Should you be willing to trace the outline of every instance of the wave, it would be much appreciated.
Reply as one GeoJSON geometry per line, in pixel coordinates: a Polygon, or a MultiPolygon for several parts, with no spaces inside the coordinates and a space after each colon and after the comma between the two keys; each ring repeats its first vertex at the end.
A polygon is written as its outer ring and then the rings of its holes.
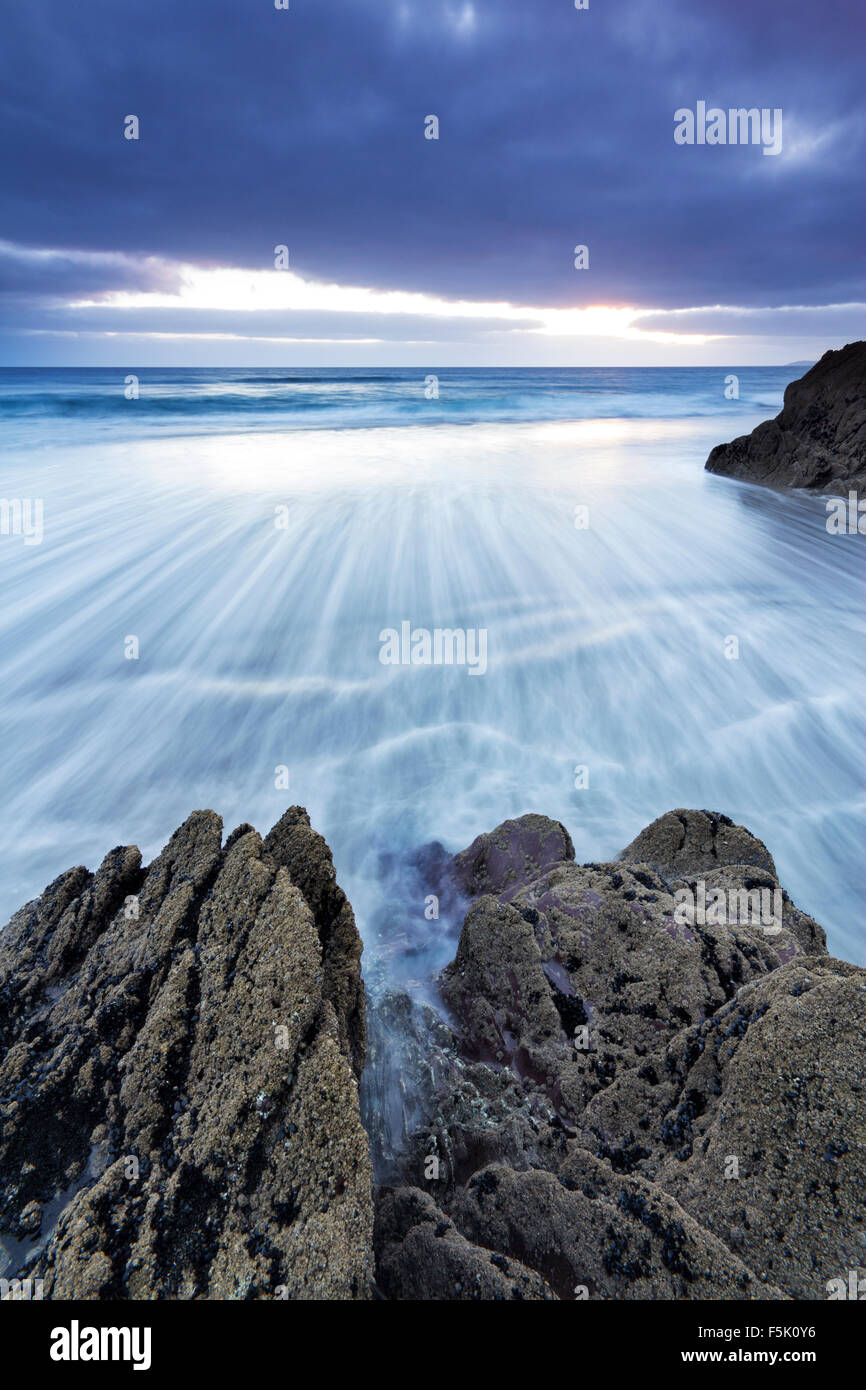
{"type": "Polygon", "coordinates": [[[785,368],[738,368],[739,399],[726,400],[727,368],[439,368],[439,372],[420,367],[357,371],[342,368],[301,370],[233,368],[138,368],[139,398],[126,400],[126,368],[0,368],[0,424],[5,426],[7,448],[30,450],[75,443],[88,431],[101,441],[167,438],[212,438],[219,435],[375,430],[440,425],[565,423],[590,420],[683,421],[721,417],[719,439],[744,434],[761,419],[777,414],[791,372],[785,368]]]}
{"type": "MultiPolygon", "coordinates": [[[[241,395],[240,373],[141,374],[155,402],[124,402],[115,372],[0,376],[4,399],[50,397],[61,404],[112,395],[111,421],[75,415],[62,427],[75,443],[66,451],[38,417],[6,430],[42,443],[28,453],[6,450],[22,478],[3,490],[45,499],[45,544],[2,543],[6,603],[0,608],[4,677],[3,814],[16,828],[16,855],[0,866],[0,922],[69,863],[96,863],[116,842],[141,835],[146,858],[195,804],[265,828],[294,800],[324,832],[366,940],[368,971],[396,939],[384,918],[410,939],[388,978],[427,977],[453,955],[453,942],[427,921],[412,884],[382,882],[376,844],[403,858],[434,839],[456,850],[507,817],[540,810],[570,827],[580,863],[612,857],[661,811],[689,805],[722,810],[768,843],[793,901],[827,927],[834,952],[860,960],[865,950],[850,911],[864,830],[863,776],[853,751],[864,740],[861,549],[830,537],[822,500],[757,490],[702,471],[720,421],[602,427],[469,428],[384,435],[338,434],[246,437],[260,423],[293,417],[249,413],[224,442],[205,433],[240,417],[213,406],[213,387],[241,395]],[[415,627],[485,630],[490,665],[479,680],[458,665],[383,665],[381,632],[407,620],[415,627]],[[176,442],[194,398],[200,438],[176,442]],[[123,634],[141,635],[141,660],[125,660],[123,634]],[[741,660],[725,660],[725,634],[740,634],[741,660]],[[276,504],[288,504],[288,528],[273,525],[276,504]],[[592,525],[575,529],[576,505],[588,507],[592,525]],[[140,443],[118,443],[122,427],[141,432],[140,443]],[[578,789],[576,768],[590,769],[590,782],[578,789]]],[[[382,386],[362,386],[355,402],[299,412],[305,427],[382,419],[429,425],[443,405],[462,423],[480,420],[484,410],[640,415],[711,411],[723,372],[633,374],[631,395],[623,373],[443,375],[440,402],[424,400],[414,373],[387,387],[404,413],[384,410],[382,386]]],[[[779,374],[742,372],[741,395],[770,397],[779,374]]],[[[301,396],[334,401],[338,392],[320,384],[301,396]]]]}
{"type": "Polygon", "coordinates": [[[353,373],[349,376],[341,377],[333,373],[322,375],[307,373],[302,375],[286,376],[263,376],[245,377],[238,379],[247,384],[259,384],[268,385],[289,383],[293,384],[322,383],[334,383],[342,380],[358,383],[372,383],[399,382],[401,377],[393,375],[366,375],[353,373]]]}
{"type": "Polygon", "coordinates": [[[172,426],[173,432],[186,434],[236,430],[238,421],[251,430],[330,428],[347,429],[441,423],[507,423],[603,419],[683,419],[731,414],[733,434],[738,432],[736,418],[751,412],[776,413],[789,373],[785,368],[739,369],[740,394],[736,402],[725,399],[726,368],[662,369],[441,370],[437,375],[419,368],[358,372],[344,369],[252,373],[238,369],[140,370],[138,398],[126,399],[124,373],[104,370],[0,370],[0,420],[20,421],[21,443],[44,422],[92,420],[120,436],[131,437],[172,426]]]}
{"type": "Polygon", "coordinates": [[[293,401],[289,408],[285,401],[227,393],[212,396],[143,394],[135,401],[127,401],[121,392],[97,395],[65,396],[51,393],[0,398],[0,416],[68,417],[73,415],[96,416],[128,416],[133,409],[138,414],[210,415],[277,410],[312,410],[328,408],[329,402],[313,399],[293,401]]]}

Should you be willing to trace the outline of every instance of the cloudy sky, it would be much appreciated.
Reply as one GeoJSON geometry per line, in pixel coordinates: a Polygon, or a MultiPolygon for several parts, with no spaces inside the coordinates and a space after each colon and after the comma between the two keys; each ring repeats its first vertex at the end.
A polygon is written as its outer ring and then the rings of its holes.
{"type": "Polygon", "coordinates": [[[583,11],[570,0],[291,0],[287,11],[266,0],[30,0],[5,6],[0,24],[0,112],[3,217],[0,223],[0,364],[687,364],[797,361],[866,334],[866,178],[866,13],[862,0],[595,0],[583,11]],[[760,144],[676,144],[674,112],[700,103],[723,111],[743,107],[782,111],[782,153],[767,156],[760,144]],[[575,270],[575,246],[588,246],[589,267],[575,270]],[[274,268],[276,246],[288,247],[289,270],[274,268]],[[123,136],[129,115],[139,118],[139,139],[123,136]],[[425,121],[438,117],[439,140],[425,139],[425,121]]]}

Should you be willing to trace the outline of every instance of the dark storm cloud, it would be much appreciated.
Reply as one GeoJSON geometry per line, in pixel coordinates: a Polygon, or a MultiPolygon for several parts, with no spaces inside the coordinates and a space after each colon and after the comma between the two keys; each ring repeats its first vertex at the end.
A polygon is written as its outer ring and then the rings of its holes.
{"type": "Polygon", "coordinates": [[[0,313],[12,304],[22,306],[33,303],[64,304],[72,300],[94,297],[120,291],[175,291],[180,281],[176,269],[155,258],[125,256],[114,253],[31,250],[0,242],[0,313]]]}
{"type": "MultiPolygon", "coordinates": [[[[657,0],[591,0],[590,10],[578,13],[567,0],[293,0],[287,13],[264,0],[83,0],[76,4],[31,0],[6,8],[0,26],[0,122],[3,132],[4,239],[32,247],[57,247],[269,268],[277,242],[290,245],[294,269],[317,279],[529,304],[627,303],[662,308],[700,304],[816,304],[864,299],[862,256],[866,103],[862,0],[657,0]],[[672,113],[701,99],[712,105],[783,108],[786,146],[777,160],[752,147],[676,147],[672,113]],[[574,272],[571,252],[577,241],[591,245],[591,272],[574,272]],[[123,118],[133,112],[142,122],[139,142],[122,139],[123,118]],[[439,142],[423,140],[423,119],[434,112],[442,122],[439,142]]],[[[96,293],[138,273],[126,264],[69,265],[66,288],[96,293]]],[[[17,265],[19,291],[52,295],[55,282],[45,264],[17,265]]]]}

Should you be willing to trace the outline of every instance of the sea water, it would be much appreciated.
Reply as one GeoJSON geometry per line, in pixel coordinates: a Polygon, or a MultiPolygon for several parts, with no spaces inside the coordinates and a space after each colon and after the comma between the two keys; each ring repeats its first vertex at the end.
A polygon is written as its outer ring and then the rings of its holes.
{"type": "Polygon", "coordinates": [[[536,810],[566,823],[580,861],[612,859],[651,819],[676,806],[722,811],[766,841],[788,894],[827,929],[832,952],[866,961],[859,897],[864,836],[864,538],[828,532],[825,499],[769,491],[705,473],[708,450],[776,413],[792,369],[446,371],[146,370],[0,371],[0,498],[41,504],[42,537],[26,536],[8,507],[0,540],[2,727],[0,921],[75,863],[95,867],[114,844],[138,843],[149,858],[195,807],[267,830],[289,804],[302,803],[329,844],[364,937],[368,986],[400,984],[420,992],[455,949],[455,923],[430,916],[422,886],[401,865],[431,839],[455,851],[505,818],[536,810]],[[485,632],[485,671],[452,662],[382,662],[383,631],[485,632]],[[729,373],[739,376],[739,399],[724,395],[729,373]]]}

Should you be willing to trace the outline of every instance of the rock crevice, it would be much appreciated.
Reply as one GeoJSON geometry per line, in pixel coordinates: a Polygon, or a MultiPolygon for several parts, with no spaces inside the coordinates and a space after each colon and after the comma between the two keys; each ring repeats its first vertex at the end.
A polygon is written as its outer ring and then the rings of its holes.
{"type": "Polygon", "coordinates": [[[506,822],[452,859],[439,847],[414,855],[464,917],[454,958],[439,977],[439,1009],[393,990],[374,1005],[365,1131],[358,1097],[368,1042],[360,938],[326,843],[296,806],[265,837],[243,824],[224,841],[218,816],[196,811],[148,867],[133,847],[114,849],[95,873],[74,867],[16,914],[0,938],[0,1277],[41,1278],[46,1298],[189,1299],[678,1299],[826,1298],[829,1281],[866,1268],[864,1070],[866,971],[829,957],[822,928],[784,894],[768,847],[720,812],[679,808],[657,818],[614,861],[578,865],[567,830],[537,814],[506,822]],[[374,1190],[371,1145],[381,1181],[374,1190]]]}

